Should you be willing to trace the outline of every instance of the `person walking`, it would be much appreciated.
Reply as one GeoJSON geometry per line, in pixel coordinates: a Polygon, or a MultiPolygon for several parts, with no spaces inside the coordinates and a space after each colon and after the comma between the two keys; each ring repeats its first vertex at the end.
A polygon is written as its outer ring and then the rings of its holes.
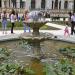
{"type": "Polygon", "coordinates": [[[16,18],[15,13],[16,12],[12,9],[11,15],[10,18],[12,26],[11,27],[11,33],[13,33],[13,30],[16,18]]]}
{"type": "Polygon", "coordinates": [[[72,23],[71,28],[71,34],[72,36],[74,32],[75,35],[75,29],[74,31],[75,23],[75,12],[71,17],[71,25],[72,23]]]}
{"type": "Polygon", "coordinates": [[[7,17],[6,10],[4,10],[1,16],[2,20],[2,28],[3,34],[7,34],[7,29],[6,31],[7,27],[7,17]]]}

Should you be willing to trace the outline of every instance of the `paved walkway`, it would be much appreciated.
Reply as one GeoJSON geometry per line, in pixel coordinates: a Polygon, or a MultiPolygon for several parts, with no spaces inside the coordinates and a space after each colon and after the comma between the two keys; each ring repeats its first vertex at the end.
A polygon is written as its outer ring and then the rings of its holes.
{"type": "MultiPolygon", "coordinates": [[[[65,26],[55,24],[49,23],[45,24],[47,25],[50,26],[61,29],[59,30],[53,30],[49,32],[51,33],[56,36],[57,36],[59,40],[61,40],[69,42],[75,43],[75,34],[73,35],[71,35],[67,37],[64,36],[64,32],[65,26]]],[[[71,27],[69,27],[69,31],[71,34],[71,27]]]]}
{"type": "MultiPolygon", "coordinates": [[[[57,28],[61,29],[59,30],[40,30],[40,32],[46,33],[50,33],[58,37],[59,40],[63,40],[69,42],[75,43],[75,35],[71,35],[70,37],[64,37],[64,30],[65,26],[63,26],[51,23],[47,23],[46,25],[57,28]]],[[[23,31],[24,30],[14,30],[15,34],[11,34],[10,31],[7,31],[7,34],[2,34],[2,31],[0,31],[0,41],[3,40],[14,38],[18,38],[21,33],[22,35],[23,31]]],[[[70,32],[70,28],[69,26],[69,30],[70,32]]],[[[32,30],[31,31],[32,33],[32,30]]],[[[27,32],[28,32],[28,31],[27,30],[27,32]]]]}

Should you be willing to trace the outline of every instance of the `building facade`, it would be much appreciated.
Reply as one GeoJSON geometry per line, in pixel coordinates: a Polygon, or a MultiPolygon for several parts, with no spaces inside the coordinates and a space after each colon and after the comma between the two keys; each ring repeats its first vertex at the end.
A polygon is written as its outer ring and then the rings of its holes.
{"type": "Polygon", "coordinates": [[[72,10],[73,8],[73,0],[0,0],[0,7],[2,8],[6,8],[4,7],[9,8],[14,8],[12,7],[17,8],[21,8],[34,9],[65,9],[72,10]]]}
{"type": "Polygon", "coordinates": [[[25,0],[0,0],[0,8],[25,8],[25,0]]]}
{"type": "Polygon", "coordinates": [[[73,1],[75,0],[0,0],[0,9],[1,7],[0,12],[4,11],[2,10],[6,8],[6,10],[7,8],[9,13],[10,8],[18,9],[19,12],[22,13],[24,12],[24,9],[34,10],[35,9],[45,10],[49,10],[49,11],[52,16],[56,16],[60,15],[61,16],[65,16],[62,14],[68,14],[68,12],[73,12],[73,9],[74,5],[73,7],[74,3],[73,1]]]}
{"type": "Polygon", "coordinates": [[[28,8],[33,9],[65,9],[72,10],[73,8],[73,0],[26,0],[26,8],[30,9],[28,8]]]}

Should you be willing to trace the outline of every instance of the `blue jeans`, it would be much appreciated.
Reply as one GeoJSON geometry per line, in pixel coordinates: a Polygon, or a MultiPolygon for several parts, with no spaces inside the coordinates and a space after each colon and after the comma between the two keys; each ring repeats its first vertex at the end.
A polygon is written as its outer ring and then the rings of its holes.
{"type": "Polygon", "coordinates": [[[2,23],[2,30],[5,31],[6,31],[7,25],[7,20],[3,20],[2,23]]]}
{"type": "Polygon", "coordinates": [[[23,22],[24,30],[24,32],[26,32],[27,27],[30,33],[30,27],[26,25],[27,24],[23,22]]]}

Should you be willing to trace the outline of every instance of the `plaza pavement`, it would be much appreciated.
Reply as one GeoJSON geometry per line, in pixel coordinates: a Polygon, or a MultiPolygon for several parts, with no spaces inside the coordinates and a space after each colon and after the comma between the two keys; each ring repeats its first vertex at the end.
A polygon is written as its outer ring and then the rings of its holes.
{"type": "MultiPolygon", "coordinates": [[[[75,43],[75,34],[73,35],[71,35],[67,37],[64,36],[64,30],[65,26],[60,25],[51,23],[46,23],[46,25],[56,28],[59,28],[59,30],[40,30],[40,32],[46,33],[50,33],[54,35],[54,36],[58,36],[56,37],[58,38],[56,39],[65,41],[75,43]]],[[[10,39],[14,39],[15,37],[15,39],[19,37],[20,35],[21,34],[25,31],[21,30],[14,30],[14,33],[16,34],[11,34],[10,31],[11,30],[7,31],[7,34],[3,34],[1,30],[0,33],[0,41],[9,40],[10,39]]],[[[28,33],[29,33],[27,29],[26,35],[28,33]]],[[[71,30],[69,26],[69,32],[71,30]]],[[[32,33],[32,30],[31,31],[32,33]]]]}

